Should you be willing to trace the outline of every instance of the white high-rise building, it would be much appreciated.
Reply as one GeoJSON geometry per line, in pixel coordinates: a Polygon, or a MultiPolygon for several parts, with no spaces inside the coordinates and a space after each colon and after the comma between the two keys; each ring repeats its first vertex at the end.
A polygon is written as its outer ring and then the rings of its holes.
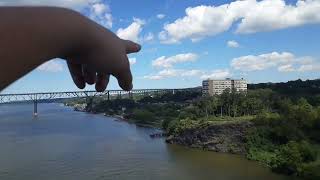
{"type": "Polygon", "coordinates": [[[224,80],[210,80],[212,79],[204,80],[202,83],[202,91],[203,95],[210,95],[210,96],[214,95],[218,95],[222,94],[224,90],[229,89],[234,89],[238,92],[243,92],[247,91],[247,81],[243,79],[230,79],[228,78],[224,80]]]}

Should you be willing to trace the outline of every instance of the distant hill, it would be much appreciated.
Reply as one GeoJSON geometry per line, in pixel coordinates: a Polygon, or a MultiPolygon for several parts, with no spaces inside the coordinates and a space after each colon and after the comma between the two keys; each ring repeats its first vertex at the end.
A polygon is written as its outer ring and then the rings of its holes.
{"type": "Polygon", "coordinates": [[[303,97],[307,98],[310,103],[315,104],[319,104],[320,100],[320,79],[310,80],[302,81],[304,80],[299,79],[298,80],[285,82],[277,83],[264,83],[252,84],[248,84],[248,88],[249,90],[262,89],[271,89],[276,92],[282,95],[295,99],[302,97],[303,97]]]}

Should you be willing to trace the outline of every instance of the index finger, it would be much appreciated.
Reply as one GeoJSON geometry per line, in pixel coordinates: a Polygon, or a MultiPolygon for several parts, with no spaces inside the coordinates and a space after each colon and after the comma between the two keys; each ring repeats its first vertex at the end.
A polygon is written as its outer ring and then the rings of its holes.
{"type": "Polygon", "coordinates": [[[123,40],[125,45],[126,53],[128,54],[138,52],[141,50],[141,45],[140,45],[129,40],[123,40]]]}
{"type": "Polygon", "coordinates": [[[119,86],[124,90],[126,91],[130,91],[133,87],[132,82],[132,76],[128,59],[125,55],[125,65],[122,66],[118,69],[113,72],[112,71],[112,75],[116,77],[118,81],[119,86]]]}

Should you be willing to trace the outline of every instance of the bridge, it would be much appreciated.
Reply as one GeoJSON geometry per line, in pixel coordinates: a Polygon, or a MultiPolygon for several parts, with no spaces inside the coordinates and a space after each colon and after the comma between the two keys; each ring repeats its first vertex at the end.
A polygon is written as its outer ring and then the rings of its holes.
{"type": "Polygon", "coordinates": [[[129,91],[117,90],[107,90],[103,92],[89,91],[80,91],[58,92],[52,92],[32,93],[10,94],[0,94],[0,104],[13,103],[29,102],[33,102],[34,106],[33,115],[37,117],[38,111],[38,103],[44,102],[47,100],[52,100],[72,98],[86,98],[87,100],[92,102],[94,97],[103,96],[109,101],[112,97],[123,98],[133,98],[134,95],[139,95],[148,96],[157,94],[170,93],[174,93],[180,91],[190,91],[195,89],[193,88],[184,88],[182,89],[137,89],[129,91]]]}

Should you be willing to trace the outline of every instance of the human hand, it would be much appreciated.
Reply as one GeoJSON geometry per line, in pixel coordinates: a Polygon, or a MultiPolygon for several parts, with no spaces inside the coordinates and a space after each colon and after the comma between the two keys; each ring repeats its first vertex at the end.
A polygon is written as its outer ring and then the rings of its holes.
{"type": "Polygon", "coordinates": [[[130,69],[130,64],[128,60],[127,54],[140,51],[141,47],[140,45],[128,40],[123,40],[117,37],[115,34],[101,26],[93,22],[89,21],[84,27],[79,27],[85,29],[78,37],[77,44],[72,48],[73,50],[71,54],[66,57],[67,62],[70,73],[74,82],[78,88],[82,89],[85,87],[86,83],[91,85],[95,83],[95,88],[99,93],[105,90],[109,81],[110,75],[116,76],[119,86],[124,90],[130,90],[133,88],[132,81],[132,75],[130,69]]]}
{"type": "Polygon", "coordinates": [[[118,80],[120,87],[125,90],[132,90],[132,76],[130,70],[130,65],[128,59],[127,54],[137,52],[142,48],[139,45],[130,41],[122,40],[109,30],[89,19],[77,12],[69,9],[54,7],[0,7],[0,64],[0,91],[19,78],[51,59],[60,58],[67,60],[68,65],[73,81],[79,88],[83,89],[87,83],[95,85],[97,91],[104,91],[108,83],[110,75],[115,76],[118,80]]]}

